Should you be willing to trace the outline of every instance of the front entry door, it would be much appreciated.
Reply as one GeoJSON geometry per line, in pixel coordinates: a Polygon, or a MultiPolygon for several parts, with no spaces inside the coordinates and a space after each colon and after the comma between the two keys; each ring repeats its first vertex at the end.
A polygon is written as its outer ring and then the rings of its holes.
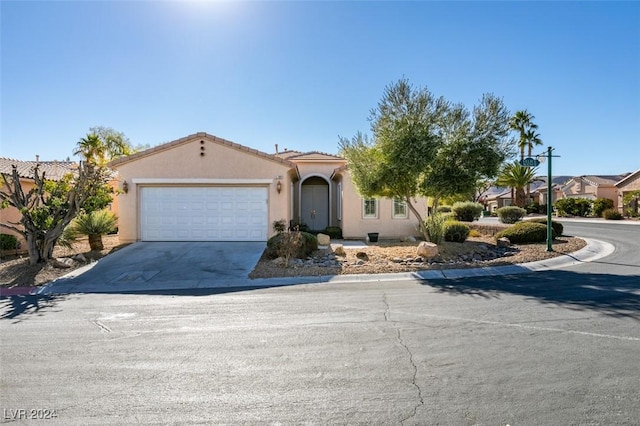
{"type": "Polygon", "coordinates": [[[311,230],[322,231],[329,225],[329,189],[328,184],[316,184],[314,180],[313,184],[302,184],[301,209],[301,221],[307,225],[311,230]]]}

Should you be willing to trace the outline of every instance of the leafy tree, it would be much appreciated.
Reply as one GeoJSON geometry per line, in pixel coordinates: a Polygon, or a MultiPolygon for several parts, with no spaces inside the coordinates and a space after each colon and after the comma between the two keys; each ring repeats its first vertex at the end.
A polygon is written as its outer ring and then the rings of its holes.
{"type": "Polygon", "coordinates": [[[96,166],[90,163],[82,162],[79,166],[77,172],[68,174],[58,181],[48,180],[36,165],[33,171],[34,187],[26,193],[23,190],[16,166],[14,166],[11,175],[2,173],[2,179],[7,190],[0,191],[0,200],[3,208],[13,206],[23,214],[18,223],[4,223],[0,224],[21,234],[26,240],[31,265],[51,260],[54,246],[65,228],[82,209],[84,204],[101,186],[105,185],[109,178],[109,171],[105,168],[96,166]]]}
{"type": "Polygon", "coordinates": [[[506,165],[505,165],[496,182],[498,186],[503,186],[513,188],[515,191],[515,205],[524,209],[526,202],[525,192],[524,188],[535,180],[536,171],[537,169],[520,165],[517,161],[506,165]]]}
{"type": "Polygon", "coordinates": [[[341,154],[346,158],[353,181],[360,194],[366,197],[379,196],[405,200],[410,210],[418,220],[423,238],[429,239],[422,218],[410,199],[420,195],[435,197],[434,209],[439,198],[472,192],[478,180],[495,176],[501,164],[508,155],[510,145],[507,140],[509,115],[501,100],[491,95],[485,95],[471,114],[463,105],[455,105],[440,97],[436,97],[425,88],[414,89],[405,78],[387,86],[380,101],[369,117],[373,138],[357,133],[352,139],[340,138],[341,154]]]}

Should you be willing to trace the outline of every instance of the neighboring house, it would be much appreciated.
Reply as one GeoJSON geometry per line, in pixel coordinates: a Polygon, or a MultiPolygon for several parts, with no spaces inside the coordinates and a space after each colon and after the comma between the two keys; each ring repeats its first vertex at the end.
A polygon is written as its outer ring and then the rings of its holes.
{"type": "MultiPolygon", "coordinates": [[[[77,169],[77,164],[69,161],[40,161],[36,156],[36,161],[25,161],[0,157],[0,173],[11,175],[14,165],[16,166],[22,188],[24,193],[28,193],[34,186],[33,171],[37,164],[41,174],[44,173],[45,178],[56,181],[60,179],[65,175],[77,169]]],[[[18,226],[22,215],[15,207],[8,207],[4,209],[0,209],[0,223],[12,224],[18,226]]],[[[0,232],[3,233],[15,235],[24,247],[24,240],[22,236],[15,231],[4,227],[0,227],[0,232]]],[[[3,191],[7,191],[4,180],[0,180],[0,185],[3,191]]]]}
{"type": "Polygon", "coordinates": [[[614,208],[618,208],[618,187],[615,185],[629,174],[621,175],[586,175],[574,177],[568,180],[561,188],[562,198],[586,198],[592,200],[599,198],[605,198],[613,200],[614,204],[614,208]]]}
{"type": "Polygon", "coordinates": [[[489,187],[483,194],[478,201],[485,206],[485,210],[493,212],[502,207],[507,206],[512,204],[511,188],[503,187],[489,187]]]}
{"type": "MultiPolygon", "coordinates": [[[[541,205],[547,205],[547,176],[538,176],[531,186],[531,193],[532,202],[536,202],[541,205]]],[[[571,179],[571,176],[552,176],[552,204],[559,198],[561,198],[561,186],[571,179]]]]}
{"type": "MultiPolygon", "coordinates": [[[[617,204],[619,211],[623,213],[624,202],[623,201],[625,196],[633,192],[637,193],[640,189],[640,170],[637,170],[618,181],[615,185],[618,191],[617,204]]],[[[635,196],[630,201],[629,208],[637,214],[640,214],[640,196],[635,196]]]]}
{"type": "MultiPolygon", "coordinates": [[[[304,222],[310,229],[320,231],[329,226],[341,227],[345,238],[365,238],[368,232],[378,232],[381,238],[394,238],[417,235],[417,221],[404,203],[388,199],[363,199],[358,195],[346,166],[346,160],[338,156],[315,151],[305,153],[287,150],[269,154],[204,133],[198,133],[112,161],[109,166],[117,171],[121,189],[128,189],[119,195],[119,236],[121,242],[144,241],[266,241],[273,233],[273,223],[281,219],[289,223],[304,222]]],[[[427,211],[425,199],[416,199],[414,205],[422,215],[427,211]]]]}
{"type": "MultiPolygon", "coordinates": [[[[500,207],[512,205],[513,201],[511,197],[511,188],[505,187],[489,187],[483,194],[479,201],[485,205],[485,209],[494,213],[500,207]]],[[[547,201],[547,176],[537,176],[530,186],[530,192],[529,203],[537,203],[541,205],[546,205],[547,201]]],[[[570,179],[572,176],[554,176],[552,179],[552,192],[553,190],[552,202],[555,202],[560,195],[560,186],[570,179]]]]}

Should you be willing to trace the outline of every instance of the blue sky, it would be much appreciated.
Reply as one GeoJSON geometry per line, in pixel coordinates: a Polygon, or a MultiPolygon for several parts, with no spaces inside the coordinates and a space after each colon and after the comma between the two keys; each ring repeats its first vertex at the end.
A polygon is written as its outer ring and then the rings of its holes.
{"type": "Polygon", "coordinates": [[[385,86],[405,76],[416,86],[425,86],[436,95],[472,107],[485,92],[501,96],[512,112],[525,108],[535,115],[543,142],[556,148],[554,175],[615,174],[640,169],[640,2],[252,2],[60,1],[1,1],[0,156],[22,159],[63,159],[72,155],[75,144],[92,126],[103,125],[124,132],[134,144],[155,145],[202,131],[271,153],[276,143],[282,148],[338,152],[338,136],[352,137],[357,131],[369,132],[368,114],[381,97],[385,86]]]}

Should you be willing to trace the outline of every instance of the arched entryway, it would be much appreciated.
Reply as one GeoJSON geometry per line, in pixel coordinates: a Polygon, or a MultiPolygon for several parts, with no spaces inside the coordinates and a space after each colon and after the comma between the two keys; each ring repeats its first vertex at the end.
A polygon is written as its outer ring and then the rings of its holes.
{"type": "Polygon", "coordinates": [[[306,224],[311,230],[318,231],[322,231],[328,226],[330,221],[329,209],[330,190],[329,183],[321,177],[317,176],[311,176],[304,180],[301,185],[300,216],[301,222],[306,224]]]}

